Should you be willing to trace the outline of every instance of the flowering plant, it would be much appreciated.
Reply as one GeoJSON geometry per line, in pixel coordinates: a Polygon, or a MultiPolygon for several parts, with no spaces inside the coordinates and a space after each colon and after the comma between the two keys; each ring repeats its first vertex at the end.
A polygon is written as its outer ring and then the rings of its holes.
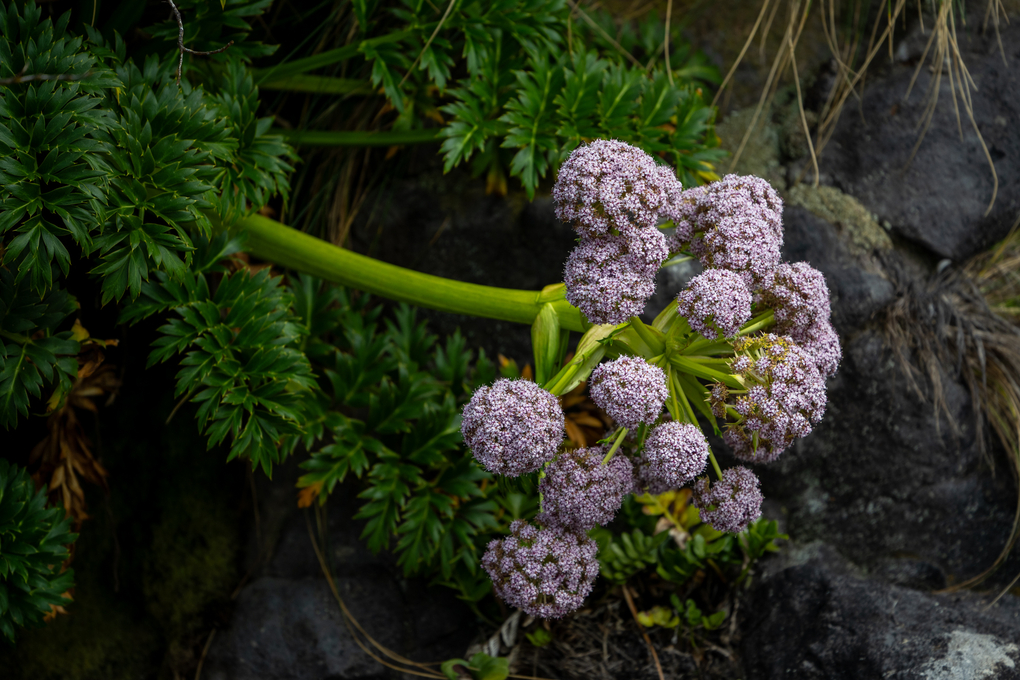
{"type": "MultiPolygon", "coordinates": [[[[462,434],[480,464],[492,473],[513,476],[540,470],[541,511],[534,524],[516,521],[508,537],[492,541],[482,561],[500,598],[538,617],[559,617],[580,607],[598,572],[595,543],[586,532],[611,521],[628,493],[661,493],[690,483],[702,519],[721,532],[739,533],[760,517],[763,498],[757,476],[745,466],[722,470],[701,427],[721,435],[737,458],[751,464],[773,462],[797,438],[806,436],[825,414],[825,378],[835,372],[841,356],[838,339],[831,325],[828,292],[823,275],[806,263],[782,264],[782,200],[763,179],[730,175],[713,184],[684,191],[671,169],[658,165],[650,155],[623,142],[599,140],[575,150],[562,166],[553,192],[558,216],[576,229],[580,240],[565,265],[565,298],[581,310],[589,323],[573,358],[558,370],[541,366],[545,354],[535,347],[542,385],[504,379],[478,391],[464,410],[462,434]],[[592,399],[616,422],[617,428],[596,447],[572,449],[564,442],[564,417],[554,400],[587,379],[592,399]],[[637,316],[654,290],[654,273],[672,255],[698,257],[704,269],[649,326],[637,316]],[[715,477],[703,474],[710,463],[715,477]]],[[[540,313],[532,336],[539,340],[559,329],[540,313]]]]}

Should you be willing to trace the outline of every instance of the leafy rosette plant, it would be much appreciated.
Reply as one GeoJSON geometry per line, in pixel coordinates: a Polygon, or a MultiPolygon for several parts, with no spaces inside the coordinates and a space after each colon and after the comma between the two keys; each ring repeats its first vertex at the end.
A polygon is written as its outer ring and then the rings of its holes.
{"type": "MultiPolygon", "coordinates": [[[[554,192],[558,215],[574,227],[580,239],[566,266],[566,299],[580,307],[589,324],[572,359],[555,372],[536,341],[536,358],[541,384],[513,391],[501,386],[479,390],[465,409],[465,439],[481,465],[496,474],[514,476],[540,468],[541,511],[533,525],[515,527],[512,537],[492,541],[483,562],[501,598],[535,616],[558,617],[578,608],[596,576],[577,556],[592,548],[586,531],[610,522],[628,492],[660,493],[689,484],[702,520],[723,533],[741,533],[761,516],[762,494],[757,476],[748,467],[721,468],[709,445],[704,427],[723,437],[735,456],[749,463],[772,463],[798,438],[808,435],[825,414],[825,378],[834,372],[841,356],[837,337],[831,325],[828,291],[822,274],[806,263],[782,264],[782,200],[763,179],[730,175],[713,184],[683,191],[673,172],[639,149],[617,141],[597,141],[574,152],[561,169],[554,192]],[[564,394],[587,379],[592,400],[616,422],[617,428],[595,448],[573,450],[562,439],[551,446],[549,423],[562,421],[534,405],[564,394]],[[654,290],[654,274],[669,252],[699,259],[704,269],[649,326],[637,316],[654,290]],[[503,454],[496,462],[490,452],[496,448],[503,454]]],[[[537,315],[532,337],[543,340],[556,314],[537,315]]]]}
{"type": "Polygon", "coordinates": [[[71,520],[61,507],[46,507],[46,494],[44,490],[37,491],[27,471],[0,459],[0,632],[13,643],[16,627],[38,624],[55,608],[70,602],[68,592],[74,585],[73,569],[63,570],[63,563],[68,557],[67,546],[78,537],[69,531],[71,520]]]}

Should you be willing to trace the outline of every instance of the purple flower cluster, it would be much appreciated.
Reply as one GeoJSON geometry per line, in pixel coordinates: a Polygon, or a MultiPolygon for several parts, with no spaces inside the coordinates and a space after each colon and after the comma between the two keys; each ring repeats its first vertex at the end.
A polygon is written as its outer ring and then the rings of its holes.
{"type": "Polygon", "coordinates": [[[733,401],[731,392],[720,385],[709,392],[714,411],[719,415],[737,413],[736,421],[729,423],[724,439],[738,458],[751,462],[771,463],[797,438],[806,436],[821,419],[826,408],[826,389],[824,378],[817,368],[813,357],[787,337],[770,334],[754,338],[741,338],[735,345],[738,355],[731,364],[732,370],[742,375],[748,389],[733,401]]]}
{"type": "Polygon", "coordinates": [[[593,323],[620,323],[642,311],[646,300],[654,291],[655,272],[668,255],[665,236],[655,228],[658,219],[680,195],[682,188],[672,169],[657,165],[652,157],[636,147],[614,140],[597,140],[588,145],[577,148],[561,166],[553,191],[557,217],[573,226],[582,239],[567,261],[564,273],[568,299],[593,323]]]}
{"type": "MultiPolygon", "coordinates": [[[[583,239],[571,253],[565,266],[564,278],[567,288],[567,300],[582,311],[592,323],[619,323],[642,312],[646,301],[655,291],[654,275],[647,274],[647,265],[631,254],[629,240],[620,235],[599,238],[583,239]]],[[[660,232],[655,230],[648,232],[663,238],[660,232]]]]}
{"type": "Polygon", "coordinates": [[[590,591],[599,570],[596,543],[582,532],[577,532],[554,526],[538,528],[522,520],[511,523],[509,536],[490,542],[481,562],[491,579],[496,594],[510,606],[521,608],[529,615],[545,618],[558,618],[579,608],[590,591]]]}
{"type": "Polygon", "coordinates": [[[798,341],[801,347],[814,358],[817,367],[823,376],[831,377],[837,371],[842,355],[839,337],[830,322],[826,319],[815,323],[806,330],[798,341]]]}
{"type": "Polygon", "coordinates": [[[663,423],[651,430],[646,440],[642,454],[636,465],[635,489],[656,495],[678,488],[697,477],[706,467],[709,455],[708,441],[702,431],[695,425],[671,421],[663,423]]]}
{"type": "Polygon", "coordinates": [[[593,401],[621,426],[628,429],[634,429],[642,423],[651,424],[657,419],[669,394],[665,374],[660,368],[648,363],[640,357],[622,356],[613,361],[601,364],[592,373],[590,379],[590,395],[593,401]]]}
{"type": "Polygon", "coordinates": [[[543,502],[543,511],[537,520],[545,526],[557,526],[578,531],[586,531],[597,525],[604,525],[610,522],[622,504],[624,496],[633,489],[633,466],[626,456],[614,456],[606,465],[601,462],[609,449],[604,446],[589,448],[582,448],[564,451],[547,466],[539,487],[543,502]]]}
{"type": "Polygon", "coordinates": [[[560,167],[553,193],[558,218],[572,225],[583,238],[599,237],[617,233],[628,235],[632,230],[654,227],[671,194],[675,194],[678,183],[671,168],[657,165],[652,157],[637,147],[615,140],[596,140],[589,144],[576,148],[560,167]]]}
{"type": "Polygon", "coordinates": [[[493,473],[509,476],[517,476],[538,470],[548,461],[553,459],[564,437],[565,419],[557,398],[531,381],[500,379],[492,385],[478,388],[462,412],[462,432],[464,440],[481,466],[493,473]]]}
{"type": "Polygon", "coordinates": [[[830,376],[835,373],[841,358],[841,351],[838,337],[830,322],[830,311],[829,293],[823,274],[806,263],[800,262],[792,264],[782,263],[763,283],[759,295],[763,303],[774,310],[776,322],[775,331],[789,336],[814,358],[817,366],[823,375],[830,376]]]}
{"type": "Polygon", "coordinates": [[[709,269],[695,277],[690,281],[686,289],[677,295],[678,313],[686,318],[691,328],[707,338],[714,339],[726,338],[735,336],[742,325],[751,318],[752,295],[741,275],[724,269],[709,269]]]}
{"type": "Polygon", "coordinates": [[[672,252],[687,249],[702,262],[703,267],[729,270],[741,274],[751,289],[772,272],[780,262],[783,236],[782,222],[782,200],[766,180],[752,176],[727,175],[722,179],[709,185],[688,189],[681,194],[680,200],[672,204],[668,212],[677,227],[669,246],[672,252]]]}
{"type": "Polygon", "coordinates": [[[704,477],[698,480],[693,487],[693,503],[700,510],[701,518],[719,531],[736,533],[745,529],[750,523],[761,517],[761,505],[763,497],[759,488],[759,480],[751,471],[743,467],[735,467],[723,471],[722,478],[710,485],[708,479],[704,477]]]}

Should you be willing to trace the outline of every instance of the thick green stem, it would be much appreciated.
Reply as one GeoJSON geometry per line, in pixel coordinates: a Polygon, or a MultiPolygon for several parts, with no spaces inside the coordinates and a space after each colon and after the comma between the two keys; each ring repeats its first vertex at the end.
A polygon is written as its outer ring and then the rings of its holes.
{"type": "Polygon", "coordinates": [[[296,146],[335,147],[385,147],[436,142],[440,141],[439,128],[420,129],[401,131],[343,131],[289,130],[274,128],[269,132],[282,136],[287,142],[296,146]]]}
{"type": "Polygon", "coordinates": [[[576,331],[584,331],[583,316],[565,300],[563,284],[551,285],[540,291],[506,289],[460,282],[414,271],[379,261],[333,245],[260,215],[253,215],[240,219],[236,226],[248,233],[247,250],[256,257],[333,282],[383,297],[445,312],[497,319],[532,325],[544,304],[550,303],[554,308],[561,327],[576,331]]]}
{"type": "Polygon", "coordinates": [[[621,445],[623,440],[627,433],[627,428],[620,428],[619,432],[611,448],[603,459],[602,464],[607,465],[621,445]]]}

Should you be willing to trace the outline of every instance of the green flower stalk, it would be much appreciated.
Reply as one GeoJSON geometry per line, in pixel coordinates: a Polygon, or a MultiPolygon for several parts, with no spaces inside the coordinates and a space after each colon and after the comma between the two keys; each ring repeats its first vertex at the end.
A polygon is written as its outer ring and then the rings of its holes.
{"type": "Polygon", "coordinates": [[[247,234],[246,250],[254,256],[326,280],[394,300],[447,312],[528,324],[533,324],[545,305],[551,305],[561,328],[583,332],[588,325],[578,310],[569,304],[565,298],[566,290],[564,284],[555,284],[538,291],[507,289],[461,282],[417,272],[376,260],[333,245],[260,215],[252,215],[238,220],[235,226],[247,234]]]}

